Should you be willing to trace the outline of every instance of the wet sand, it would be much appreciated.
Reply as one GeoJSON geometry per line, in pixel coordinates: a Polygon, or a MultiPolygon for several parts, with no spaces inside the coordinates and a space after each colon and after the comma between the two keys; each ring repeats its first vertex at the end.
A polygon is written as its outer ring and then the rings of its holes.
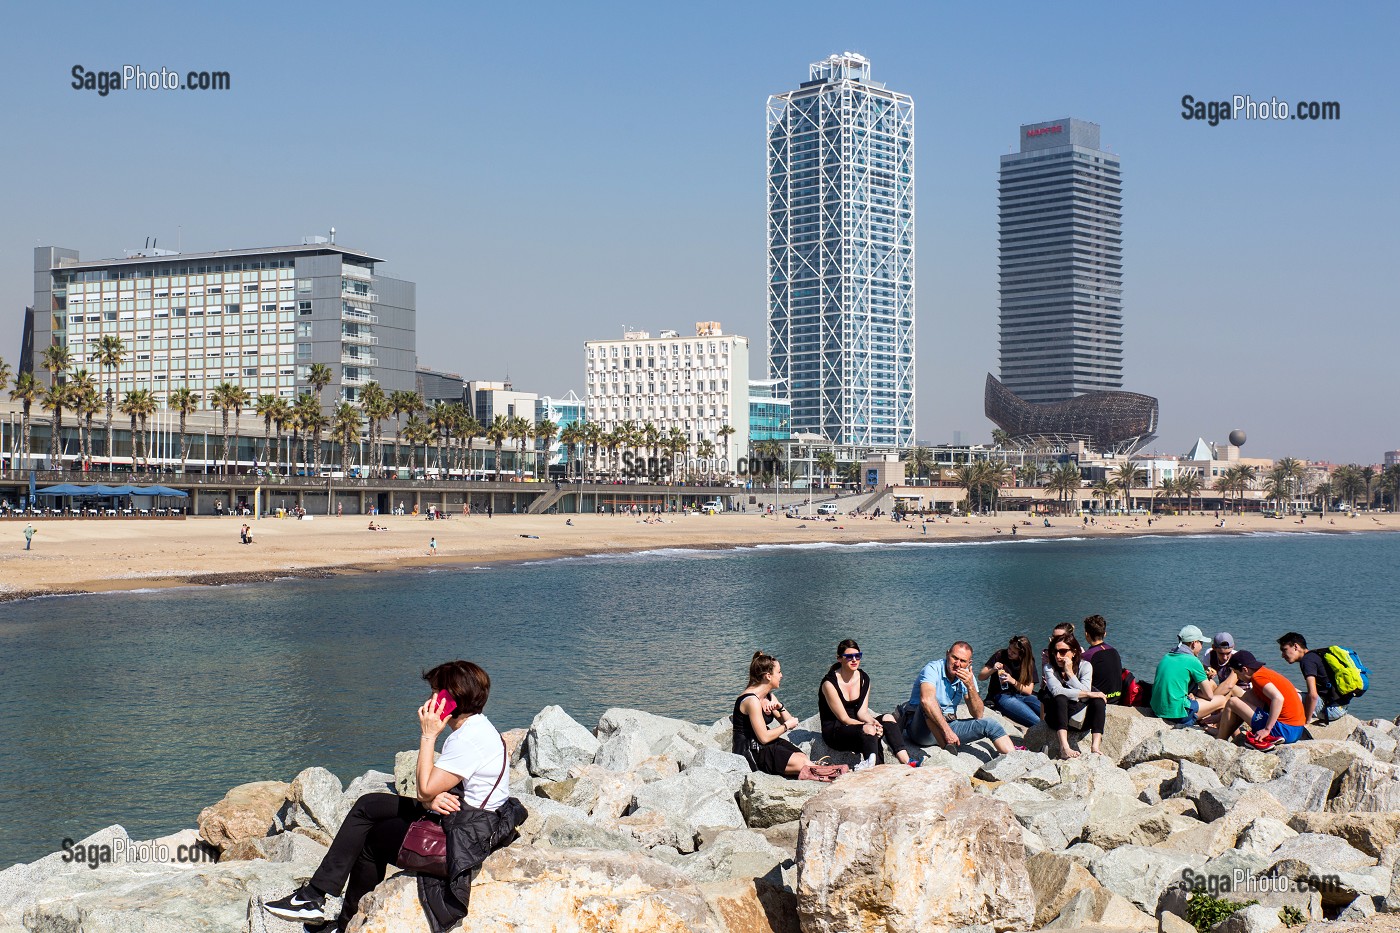
{"type": "Polygon", "coordinates": [[[0,601],[66,593],[115,591],[150,587],[263,581],[281,577],[358,573],[446,564],[470,565],[665,548],[730,548],[762,544],[1006,540],[1016,524],[1018,540],[1069,537],[1124,537],[1145,534],[1229,534],[1271,532],[1351,532],[1400,530],[1400,515],[1384,514],[1283,520],[1252,516],[1227,516],[1224,529],[1212,515],[1155,517],[1149,529],[1146,517],[1098,519],[1087,529],[1078,517],[1053,517],[1051,527],[1013,515],[929,520],[926,535],[921,523],[841,517],[836,522],[765,517],[752,512],[721,515],[666,515],[661,523],[648,524],[634,516],[476,515],[429,522],[420,517],[376,516],[388,531],[368,531],[369,516],[317,517],[310,521],[270,518],[252,522],[254,544],[241,545],[238,531],[246,519],[205,517],[179,521],[127,519],[36,521],[33,549],[24,551],[23,521],[0,521],[0,601]],[[429,555],[429,539],[437,539],[437,556],[429,555]]]}

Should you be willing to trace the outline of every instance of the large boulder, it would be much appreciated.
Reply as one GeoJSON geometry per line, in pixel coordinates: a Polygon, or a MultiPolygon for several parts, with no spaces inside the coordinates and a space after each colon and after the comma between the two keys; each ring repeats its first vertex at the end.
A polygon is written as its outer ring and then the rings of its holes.
{"type": "Polygon", "coordinates": [[[751,770],[746,760],[741,756],[707,746],[702,746],[682,766],[684,770],[697,769],[706,769],[728,774],[747,775],[751,770]]]}
{"type": "Polygon", "coordinates": [[[560,706],[547,706],[534,717],[524,743],[524,759],[531,775],[557,781],[569,777],[570,769],[592,763],[602,743],[595,736],[573,719],[560,706]]]}
{"type": "Polygon", "coordinates": [[[1337,813],[1400,811],[1400,765],[1370,760],[1356,760],[1342,773],[1335,798],[1331,802],[1328,808],[1337,813]]]}
{"type": "Polygon", "coordinates": [[[1196,801],[1204,790],[1223,787],[1220,777],[1213,771],[1190,761],[1180,760],[1176,762],[1177,772],[1168,783],[1165,796],[1174,797],[1183,797],[1196,801]]]}
{"type": "Polygon", "coordinates": [[[1001,782],[1021,782],[1038,789],[1045,789],[1060,783],[1061,779],[1056,763],[1043,753],[1017,750],[1007,755],[1001,755],[980,766],[975,776],[982,780],[1001,782]]]}
{"type": "Polygon", "coordinates": [[[632,772],[644,761],[652,755],[650,746],[640,732],[629,731],[615,734],[602,741],[594,760],[598,766],[614,772],[632,772]]]}
{"type": "Polygon", "coordinates": [[[1212,928],[1211,933],[1267,933],[1282,925],[1278,910],[1258,903],[1240,909],[1212,928]]]}
{"type": "Polygon", "coordinates": [[[968,779],[948,769],[877,768],[848,777],[828,787],[803,807],[798,852],[798,908],[804,933],[845,933],[857,930],[942,930],[987,923],[999,929],[1028,927],[1034,917],[1035,905],[1019,826],[1004,803],[973,793],[968,779]]]}
{"type": "Polygon", "coordinates": [[[1391,727],[1388,731],[1368,724],[1356,726],[1348,740],[1367,749],[1379,760],[1389,762],[1394,760],[1397,748],[1397,742],[1394,732],[1394,724],[1385,723],[1391,727]]]}
{"type": "Polygon", "coordinates": [[[1158,924],[1154,918],[1139,909],[1125,898],[1100,886],[1096,889],[1081,890],[1070,899],[1054,921],[1047,925],[1046,930],[1063,930],[1067,933],[1090,933],[1094,931],[1113,931],[1117,933],[1156,933],[1158,924]]]}
{"type": "Polygon", "coordinates": [[[760,829],[785,823],[799,819],[804,805],[828,786],[820,782],[791,780],[761,772],[751,772],[746,774],[738,794],[738,805],[746,823],[751,828],[760,829]]]}
{"type": "Polygon", "coordinates": [[[636,791],[643,785],[630,774],[617,772],[600,765],[587,765],[582,768],[561,802],[583,810],[595,818],[616,819],[631,810],[636,791]]]}
{"type": "Polygon", "coordinates": [[[229,790],[219,802],[201,811],[197,821],[202,839],[222,852],[240,840],[270,835],[274,828],[274,822],[286,799],[290,784],[278,781],[260,781],[239,785],[229,790]]]}
{"type": "Polygon", "coordinates": [[[1202,819],[1207,819],[1207,802],[1212,807],[1224,806],[1218,815],[1211,809],[1209,822],[1174,832],[1155,846],[1156,848],[1215,857],[1236,846],[1245,827],[1258,818],[1265,817],[1283,822],[1289,818],[1291,812],[1260,787],[1246,785],[1240,789],[1209,790],[1203,793],[1198,805],[1202,819]]]}
{"type": "Polygon", "coordinates": [[[1176,829],[1183,828],[1178,821],[1186,819],[1174,816],[1159,808],[1153,807],[1131,797],[1116,795],[1105,795],[1089,807],[1089,818],[1082,832],[1082,840],[1098,846],[1107,851],[1128,845],[1149,846],[1166,838],[1176,829]]]}
{"type": "Polygon", "coordinates": [[[300,772],[292,782],[287,794],[287,805],[284,811],[283,822],[286,829],[304,828],[317,830],[333,838],[353,804],[347,802],[340,780],[325,768],[311,767],[300,772]]]}
{"type": "Polygon", "coordinates": [[[1040,839],[1052,850],[1058,851],[1067,848],[1081,837],[1089,817],[1089,807],[1084,800],[1061,800],[1053,799],[1042,801],[1029,801],[1013,800],[1007,802],[1015,818],[1022,827],[1040,839]]]}
{"type": "Polygon", "coordinates": [[[699,884],[699,888],[721,933],[800,933],[795,894],[762,878],[736,878],[699,884]]]}
{"type": "Polygon", "coordinates": [[[1138,799],[1149,804],[1159,804],[1164,796],[1170,796],[1170,787],[1177,774],[1177,762],[1162,760],[1154,760],[1132,766],[1125,773],[1132,783],[1138,799]]]}
{"type": "Polygon", "coordinates": [[[1037,929],[1045,926],[1058,917],[1065,906],[1075,895],[1084,890],[1098,890],[1102,887],[1089,871],[1076,861],[1065,856],[1051,853],[1041,853],[1028,858],[1026,862],[1034,893],[1036,908],[1032,926],[1037,929]]]}
{"type": "Polygon", "coordinates": [[[690,853],[696,850],[698,834],[696,829],[679,816],[654,810],[643,810],[621,817],[613,823],[619,831],[627,834],[642,848],[668,847],[679,853],[690,853]]]}
{"type": "Polygon", "coordinates": [[[673,815],[694,827],[720,827],[733,828],[745,826],[745,820],[735,800],[734,776],[701,769],[692,769],[671,777],[640,786],[634,791],[632,812],[655,810],[673,815]]]}
{"type": "MultiPolygon", "coordinates": [[[[417,798],[416,770],[419,754],[417,748],[396,753],[394,767],[394,783],[396,792],[401,796],[412,798],[417,798]]],[[[435,763],[440,757],[440,752],[434,751],[434,758],[435,763]]]]}
{"type": "Polygon", "coordinates": [[[1326,809],[1330,790],[1334,781],[1334,773],[1325,767],[1301,761],[1294,764],[1281,775],[1259,785],[1292,811],[1319,812],[1326,809]]]}
{"type": "Polygon", "coordinates": [[[1160,897],[1167,888],[1180,882],[1186,870],[1200,871],[1208,860],[1199,854],[1133,846],[1123,846],[1092,859],[1088,869],[1103,886],[1126,898],[1142,911],[1155,914],[1160,897]]]}
{"type": "Polygon", "coordinates": [[[1127,772],[1117,766],[1106,756],[1085,755],[1081,758],[1055,762],[1060,774],[1060,783],[1048,790],[1052,797],[1069,800],[1080,799],[1091,803],[1105,795],[1137,796],[1137,789],[1127,772]]]}
{"type": "Polygon", "coordinates": [[[610,708],[603,713],[596,730],[596,735],[600,742],[605,743],[620,735],[635,735],[647,745],[651,756],[665,753],[674,737],[679,737],[693,748],[709,742],[709,736],[706,728],[683,720],[665,717],[639,710],[623,708],[610,708]]]}
{"type": "Polygon", "coordinates": [[[1170,729],[1150,736],[1141,744],[1127,753],[1121,763],[1128,767],[1152,760],[1188,761],[1221,774],[1226,773],[1240,754],[1240,748],[1230,743],[1213,737],[1195,729],[1170,729]]]}
{"type": "Polygon", "coordinates": [[[1298,813],[1289,820],[1289,826],[1300,833],[1326,834],[1340,838],[1356,849],[1376,858],[1381,858],[1386,849],[1400,841],[1400,813],[1393,812],[1377,813],[1309,813],[1298,813]]]}
{"type": "Polygon", "coordinates": [[[1302,833],[1283,842],[1270,856],[1276,862],[1286,859],[1293,859],[1315,866],[1319,872],[1348,871],[1372,867],[1377,864],[1377,859],[1353,847],[1343,840],[1334,836],[1314,833],[1302,833]]]}
{"type": "Polygon", "coordinates": [[[795,882],[795,865],[793,852],[779,848],[759,833],[749,829],[735,829],[722,832],[709,841],[694,855],[678,862],[676,867],[697,883],[706,883],[734,878],[754,879],[767,877],[770,882],[780,887],[784,885],[783,868],[788,869],[788,886],[795,882]]]}
{"type": "MultiPolygon", "coordinates": [[[[644,855],[583,849],[545,849],[512,845],[488,856],[472,886],[469,914],[453,933],[534,933],[546,921],[552,933],[692,933],[722,933],[699,889],[679,871],[644,855]]],[[[350,933],[428,933],[429,928],[417,898],[416,880],[411,876],[399,875],[384,882],[362,900],[360,912],[349,927],[350,933]]]]}
{"type": "Polygon", "coordinates": [[[397,793],[395,775],[377,770],[371,770],[352,780],[347,786],[343,794],[347,810],[357,801],[360,796],[373,793],[397,793]]]}
{"type": "Polygon", "coordinates": [[[1250,822],[1237,836],[1236,847],[1240,852],[1259,856],[1267,856],[1285,842],[1298,834],[1297,830],[1279,820],[1269,817],[1259,817],[1250,822]]]}

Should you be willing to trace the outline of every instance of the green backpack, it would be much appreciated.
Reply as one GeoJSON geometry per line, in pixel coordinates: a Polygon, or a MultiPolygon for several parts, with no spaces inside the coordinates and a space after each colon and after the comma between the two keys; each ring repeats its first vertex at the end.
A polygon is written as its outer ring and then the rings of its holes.
{"type": "Polygon", "coordinates": [[[1348,701],[1364,694],[1369,686],[1369,671],[1353,650],[1334,645],[1318,651],[1327,668],[1337,692],[1344,701],[1348,701]]]}

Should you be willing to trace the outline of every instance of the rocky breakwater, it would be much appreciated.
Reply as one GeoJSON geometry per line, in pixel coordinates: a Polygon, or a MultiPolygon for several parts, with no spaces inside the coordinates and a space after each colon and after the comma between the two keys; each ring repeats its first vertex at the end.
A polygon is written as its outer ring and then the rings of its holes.
{"type": "MultiPolygon", "coordinates": [[[[1318,731],[1317,738],[1267,755],[1163,724],[1131,709],[1111,708],[1104,755],[1057,762],[1043,754],[1049,734],[1036,727],[1020,740],[1031,749],[996,759],[982,742],[956,755],[928,749],[920,769],[888,765],[823,785],[752,773],[730,752],[729,722],[700,725],[626,709],[609,709],[592,730],[550,706],[526,729],[509,732],[511,789],[532,811],[519,840],[488,858],[476,879],[464,931],[664,931],[810,933],[870,931],[1190,930],[1211,921],[1220,933],[1254,933],[1341,918],[1381,928],[1400,912],[1400,778],[1395,723],[1347,720],[1318,731]]],[[[95,855],[80,862],[63,852],[0,872],[0,931],[151,933],[170,931],[300,931],[265,914],[260,905],[310,875],[355,799],[365,792],[408,791],[417,752],[397,755],[393,774],[372,771],[345,786],[325,769],[309,768],[290,781],[244,784],[201,813],[196,828],[147,845],[139,859],[119,825],[103,830],[74,847],[95,855]]],[[[366,897],[350,929],[359,933],[426,933],[412,875],[395,873],[366,897]]],[[[814,755],[854,761],[823,746],[811,720],[792,738],[814,755]]]]}

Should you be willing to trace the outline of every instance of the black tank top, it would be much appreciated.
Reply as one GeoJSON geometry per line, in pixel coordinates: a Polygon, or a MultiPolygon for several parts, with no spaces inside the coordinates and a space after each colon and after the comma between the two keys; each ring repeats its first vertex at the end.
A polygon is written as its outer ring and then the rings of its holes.
{"type": "MultiPolygon", "coordinates": [[[[751,748],[749,744],[762,745],[754,734],[749,717],[741,712],[740,707],[744,700],[749,697],[757,697],[755,693],[747,692],[740,695],[735,702],[732,715],[733,730],[732,751],[736,754],[745,755],[745,749],[751,748]]],[[[765,724],[771,724],[775,718],[772,714],[768,714],[764,716],[765,724]]]]}
{"type": "MultiPolygon", "coordinates": [[[[858,671],[860,688],[856,700],[846,700],[842,694],[836,670],[831,670],[823,679],[822,683],[830,683],[835,687],[837,694],[841,699],[847,716],[851,719],[858,719],[858,715],[867,697],[870,686],[870,679],[864,670],[858,671]]],[[[818,694],[820,720],[823,728],[840,722],[828,704],[824,690],[819,689],[818,694]]]]}

